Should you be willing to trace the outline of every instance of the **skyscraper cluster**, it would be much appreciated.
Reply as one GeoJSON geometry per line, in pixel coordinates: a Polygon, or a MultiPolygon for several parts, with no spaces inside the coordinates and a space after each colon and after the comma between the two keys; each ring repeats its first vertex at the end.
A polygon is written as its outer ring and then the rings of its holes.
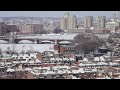
{"type": "Polygon", "coordinates": [[[99,16],[95,18],[96,20],[96,25],[94,24],[94,20],[93,16],[85,16],[83,22],[84,20],[84,26],[85,27],[81,28],[77,27],[79,26],[77,23],[77,17],[74,15],[70,15],[69,13],[65,13],[64,17],[61,19],[60,23],[60,27],[62,30],[66,30],[68,32],[72,32],[70,33],[74,32],[72,33],[77,32],[81,31],[79,32],[83,31],[83,28],[86,29],[89,29],[93,27],[96,29],[102,30],[105,29],[106,20],[106,16],[99,16]]]}

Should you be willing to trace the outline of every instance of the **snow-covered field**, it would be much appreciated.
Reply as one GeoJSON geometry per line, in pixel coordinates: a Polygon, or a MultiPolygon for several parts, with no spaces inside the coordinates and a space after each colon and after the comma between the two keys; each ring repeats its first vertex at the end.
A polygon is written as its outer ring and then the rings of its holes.
{"type": "Polygon", "coordinates": [[[48,40],[52,39],[56,39],[69,40],[73,40],[76,35],[79,35],[77,34],[45,34],[41,35],[29,36],[17,37],[20,39],[27,39],[32,38],[45,39],[50,39],[48,40]]]}
{"type": "Polygon", "coordinates": [[[0,44],[0,50],[1,48],[3,52],[4,51],[8,49],[9,46],[10,50],[14,50],[13,49],[19,53],[23,50],[26,52],[26,51],[31,50],[40,52],[49,51],[53,51],[54,49],[54,44],[13,44],[15,45],[11,44],[0,44]]]}

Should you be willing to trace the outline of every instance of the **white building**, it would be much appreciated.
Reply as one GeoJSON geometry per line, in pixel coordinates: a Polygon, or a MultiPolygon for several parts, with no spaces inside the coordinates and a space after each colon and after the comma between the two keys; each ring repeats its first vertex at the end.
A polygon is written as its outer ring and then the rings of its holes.
{"type": "Polygon", "coordinates": [[[84,27],[89,27],[87,28],[93,27],[93,16],[85,16],[84,21],[84,27]]]}
{"type": "Polygon", "coordinates": [[[105,27],[106,20],[106,16],[98,16],[97,19],[97,29],[104,29],[105,27]]]}
{"type": "Polygon", "coordinates": [[[118,22],[107,22],[105,25],[105,26],[108,30],[109,28],[111,32],[114,33],[116,32],[116,27],[120,25],[119,24],[118,22]]]}
{"type": "Polygon", "coordinates": [[[63,30],[75,28],[77,28],[77,20],[76,16],[72,15],[68,15],[70,14],[68,13],[61,19],[60,24],[60,28],[63,30]]]}

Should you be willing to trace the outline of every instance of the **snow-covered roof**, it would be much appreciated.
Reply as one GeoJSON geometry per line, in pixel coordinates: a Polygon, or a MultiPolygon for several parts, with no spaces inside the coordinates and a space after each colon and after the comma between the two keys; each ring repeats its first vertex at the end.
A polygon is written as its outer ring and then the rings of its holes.
{"type": "Polygon", "coordinates": [[[30,53],[30,57],[36,57],[36,53],[30,53]]]}
{"type": "Polygon", "coordinates": [[[36,63],[34,61],[29,61],[28,63],[32,64],[36,63]]]}
{"type": "Polygon", "coordinates": [[[12,57],[17,57],[17,55],[15,54],[13,54],[12,57]]]}
{"type": "Polygon", "coordinates": [[[105,24],[117,24],[117,22],[108,22],[105,24]]]}
{"type": "Polygon", "coordinates": [[[31,70],[31,73],[35,75],[40,75],[40,74],[37,70],[37,73],[35,70],[31,70]]]}
{"type": "Polygon", "coordinates": [[[16,70],[9,68],[5,71],[10,72],[14,72],[16,70]]]}
{"type": "Polygon", "coordinates": [[[64,61],[69,61],[69,58],[63,58],[64,61]]]}
{"type": "Polygon", "coordinates": [[[98,62],[97,65],[108,65],[108,63],[102,62],[98,62]]]}
{"type": "Polygon", "coordinates": [[[56,58],[57,61],[63,61],[63,59],[61,58],[56,58]]]}
{"type": "Polygon", "coordinates": [[[81,79],[74,76],[72,76],[72,79],[81,79]]]}
{"type": "Polygon", "coordinates": [[[107,77],[101,77],[95,79],[112,79],[110,77],[106,76],[107,77]]]}
{"type": "MultiPolygon", "coordinates": [[[[3,58],[1,59],[5,58],[4,59],[10,58],[11,55],[6,53],[2,53],[3,58]]],[[[3,48],[0,49],[6,48],[4,46],[3,48]]],[[[4,50],[6,51],[8,49],[4,50]]]]}
{"type": "Polygon", "coordinates": [[[21,63],[18,61],[11,61],[15,64],[21,63]]]}
{"type": "Polygon", "coordinates": [[[8,44],[8,42],[3,40],[0,40],[0,44],[8,44]]]}
{"type": "Polygon", "coordinates": [[[83,68],[79,68],[78,70],[73,70],[71,71],[75,74],[81,73],[85,73],[84,72],[83,68]]]}
{"type": "Polygon", "coordinates": [[[32,44],[35,43],[29,40],[22,40],[17,43],[22,44],[32,44]]]}
{"type": "Polygon", "coordinates": [[[114,63],[111,62],[109,63],[111,66],[118,65],[118,63],[114,63]]]}
{"type": "Polygon", "coordinates": [[[97,64],[93,63],[85,63],[87,64],[80,63],[79,66],[95,66],[97,64]]]}
{"type": "Polygon", "coordinates": [[[7,62],[4,64],[13,64],[11,62],[7,62]]]}
{"type": "Polygon", "coordinates": [[[68,66],[55,66],[51,68],[55,69],[53,70],[64,69],[70,69],[70,67],[68,66]]]}
{"type": "Polygon", "coordinates": [[[94,61],[100,61],[100,58],[98,57],[94,57],[94,61]]]}
{"type": "Polygon", "coordinates": [[[95,69],[92,69],[92,72],[97,72],[97,71],[96,67],[95,69]]]}
{"type": "Polygon", "coordinates": [[[33,69],[29,68],[25,68],[26,71],[31,71],[33,69]]]}
{"type": "Polygon", "coordinates": [[[70,61],[75,61],[75,59],[73,58],[69,58],[70,61]]]}
{"type": "Polygon", "coordinates": [[[50,61],[55,61],[55,58],[51,58],[50,61]]]}
{"type": "Polygon", "coordinates": [[[61,70],[58,70],[57,73],[58,74],[62,74],[65,73],[61,70]]]}
{"type": "Polygon", "coordinates": [[[66,70],[66,73],[71,74],[72,72],[70,70],[66,70]]]}
{"type": "Polygon", "coordinates": [[[88,59],[86,58],[84,58],[83,61],[88,62],[88,59]]]}
{"type": "Polygon", "coordinates": [[[32,46],[33,47],[33,51],[41,52],[48,51],[54,51],[54,47],[53,49],[54,45],[55,44],[14,44],[14,47],[12,44],[0,44],[0,49],[1,47],[2,51],[6,51],[9,46],[11,51],[12,49],[13,51],[13,46],[14,48],[14,50],[19,53],[23,51],[21,50],[24,50],[26,52],[31,49],[30,47],[32,46]]]}
{"type": "Polygon", "coordinates": [[[57,74],[55,72],[51,71],[47,71],[41,74],[46,74],[44,75],[49,74],[57,74]]]}
{"type": "Polygon", "coordinates": [[[0,62],[0,65],[4,65],[4,63],[2,62],[0,62]]]}
{"type": "Polygon", "coordinates": [[[41,63],[41,61],[37,59],[36,60],[35,62],[37,63],[41,63]]]}
{"type": "Polygon", "coordinates": [[[26,61],[20,61],[20,63],[29,63],[26,61]]]}
{"type": "Polygon", "coordinates": [[[104,57],[102,56],[100,56],[100,61],[105,61],[104,57]]]}
{"type": "Polygon", "coordinates": [[[50,67],[41,67],[41,69],[45,69],[50,70],[50,67]]]}

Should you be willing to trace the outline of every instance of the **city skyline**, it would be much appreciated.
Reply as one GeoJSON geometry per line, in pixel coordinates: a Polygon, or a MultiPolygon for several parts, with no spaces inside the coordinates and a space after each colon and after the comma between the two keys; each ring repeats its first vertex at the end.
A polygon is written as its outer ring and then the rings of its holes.
{"type": "Polygon", "coordinates": [[[96,17],[99,16],[103,16],[112,17],[112,16],[115,11],[0,11],[0,17],[13,17],[17,16],[30,17],[63,17],[64,15],[64,13],[68,12],[72,15],[76,15],[77,17],[92,16],[96,17]]]}

